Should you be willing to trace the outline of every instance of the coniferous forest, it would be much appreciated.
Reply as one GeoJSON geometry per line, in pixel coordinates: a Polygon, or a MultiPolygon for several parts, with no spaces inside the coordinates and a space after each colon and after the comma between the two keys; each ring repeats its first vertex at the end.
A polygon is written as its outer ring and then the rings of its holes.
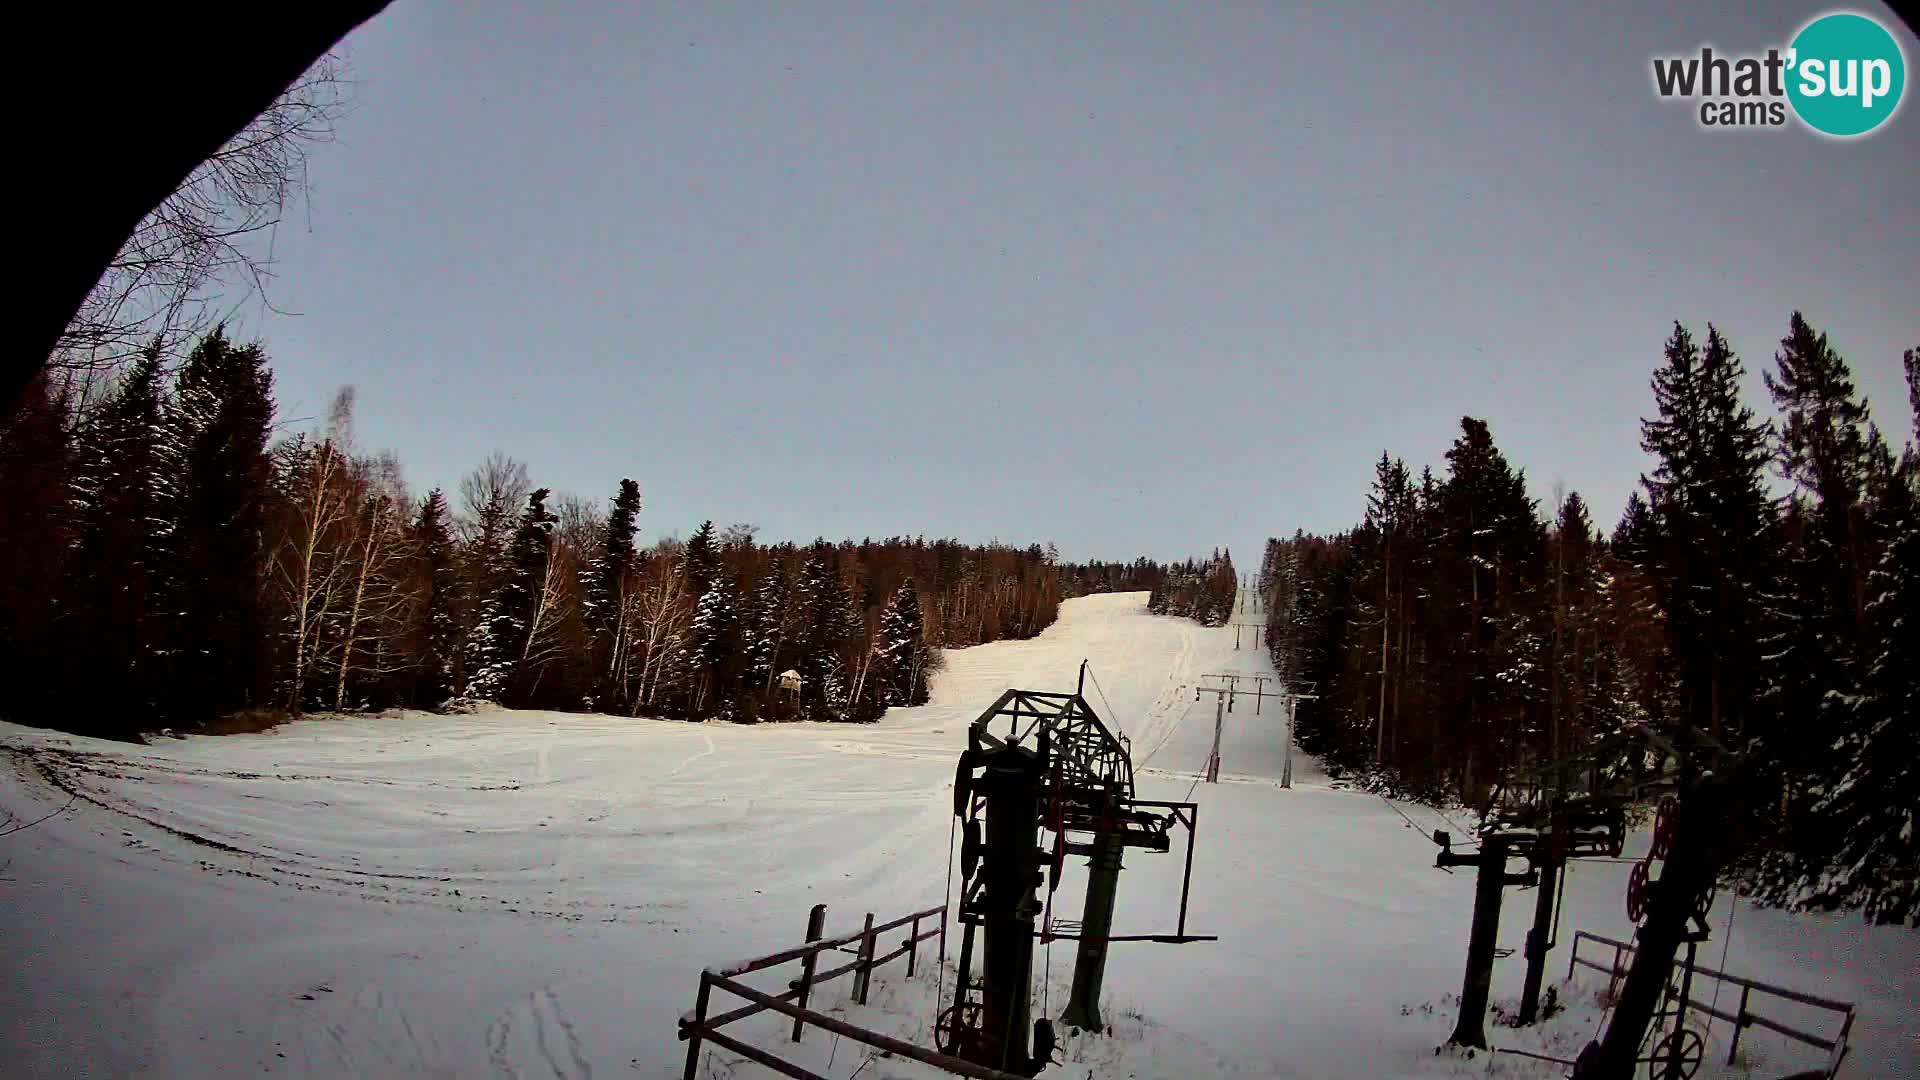
{"type": "Polygon", "coordinates": [[[1299,742],[1355,782],[1432,801],[1477,803],[1502,774],[1571,755],[1627,728],[1691,726],[1744,756],[1758,789],[1740,822],[1745,885],[1762,900],[1854,908],[1887,922],[1920,918],[1920,717],[1920,513],[1920,461],[1910,427],[1920,415],[1920,349],[1906,352],[1907,412],[1892,431],[1877,426],[1844,358],[1797,313],[1761,377],[1778,420],[1764,421],[1741,395],[1747,368],[1722,333],[1676,325],[1652,378],[1652,402],[1639,434],[1651,466],[1609,531],[1579,492],[1559,492],[1543,507],[1484,421],[1466,416],[1438,471],[1382,454],[1360,524],[1342,534],[1270,540],[1260,573],[1269,598],[1269,645],[1278,669],[1318,698],[1298,705],[1299,742]]]}
{"type": "Polygon", "coordinates": [[[1231,616],[1239,583],[1229,552],[1216,551],[1204,562],[1191,561],[1168,569],[1150,590],[1148,610],[1155,614],[1189,617],[1209,627],[1224,625],[1231,616]]]}
{"type": "Polygon", "coordinates": [[[0,539],[10,556],[0,574],[0,651],[11,719],[120,738],[157,730],[256,725],[304,711],[443,706],[478,699],[514,706],[681,718],[873,720],[889,706],[923,703],[942,648],[1032,636],[1053,622],[1064,589],[1150,588],[1161,569],[1150,563],[1062,566],[1049,548],[907,539],[761,544],[752,526],[699,524],[688,537],[642,544],[643,494],[635,480],[620,480],[604,501],[539,488],[525,464],[495,453],[448,491],[409,492],[395,458],[362,450],[353,437],[351,393],[341,393],[320,431],[286,434],[276,427],[272,375],[263,349],[212,333],[172,370],[151,352],[90,400],[78,402],[43,378],[0,431],[0,539]]]}

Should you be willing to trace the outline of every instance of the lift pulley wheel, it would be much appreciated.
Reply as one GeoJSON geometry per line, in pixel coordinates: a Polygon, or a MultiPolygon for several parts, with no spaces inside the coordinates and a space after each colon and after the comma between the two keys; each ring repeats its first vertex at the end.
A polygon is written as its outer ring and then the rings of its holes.
{"type": "Polygon", "coordinates": [[[1705,1054],[1704,1039],[1692,1029],[1680,1028],[1661,1039],[1655,1046],[1648,1060],[1650,1077],[1654,1080],[1690,1080],[1702,1065],[1705,1054]]]}
{"type": "Polygon", "coordinates": [[[956,1003],[941,1014],[935,1029],[935,1045],[939,1051],[950,1056],[973,1060],[977,1053],[984,1024],[984,1005],[976,1001],[956,1003]]]}
{"type": "Polygon", "coordinates": [[[1056,832],[1054,836],[1054,844],[1051,856],[1051,871],[1049,883],[1049,892],[1057,890],[1060,884],[1064,868],[1066,852],[1065,832],[1056,832]]]}
{"type": "Polygon", "coordinates": [[[1652,884],[1649,875],[1648,864],[1644,861],[1635,864],[1630,872],[1627,885],[1626,900],[1627,911],[1632,922],[1638,924],[1644,915],[1652,884]]]}
{"type": "Polygon", "coordinates": [[[1670,851],[1676,824],[1677,814],[1675,801],[1669,798],[1661,802],[1656,813],[1650,852],[1652,858],[1665,859],[1670,851]]]}

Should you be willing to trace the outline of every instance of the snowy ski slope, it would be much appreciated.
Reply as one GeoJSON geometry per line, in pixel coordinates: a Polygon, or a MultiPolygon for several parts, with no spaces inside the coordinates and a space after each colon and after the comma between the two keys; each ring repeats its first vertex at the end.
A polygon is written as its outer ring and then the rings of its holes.
{"type": "MultiPolygon", "coordinates": [[[[1081,658],[1092,660],[1091,701],[1133,739],[1143,795],[1202,802],[1190,931],[1221,934],[1218,944],[1116,945],[1106,977],[1114,1035],[1069,1039],[1058,1076],[1486,1076],[1486,1061],[1435,1055],[1462,970],[1472,879],[1432,869],[1433,847],[1381,799],[1333,787],[1308,759],[1296,757],[1295,789],[1279,790],[1282,716],[1241,702],[1224,729],[1222,784],[1194,786],[1212,737],[1213,697],[1196,702],[1192,686],[1205,672],[1269,672],[1258,648],[1234,649],[1232,632],[1144,614],[1143,593],[1071,600],[1045,635],[950,653],[929,706],[890,713],[880,724],[736,727],[527,712],[310,719],[266,734],[120,745],[0,724],[7,765],[0,806],[28,819],[79,796],[69,812],[0,842],[0,939],[11,962],[0,970],[0,1073],[30,1076],[679,1076],[674,1020],[689,1004],[699,968],[796,943],[810,904],[828,903],[831,929],[939,902],[946,879],[953,765],[970,720],[1004,688],[1070,689],[1081,658]]],[[[1732,970],[1863,1003],[1846,1077],[1914,1076],[1920,948],[1911,932],[1870,930],[1849,919],[1790,916],[1739,906],[1727,964],[1732,970]]],[[[1127,855],[1115,932],[1172,929],[1181,853],[1127,855]]],[[[1590,863],[1574,870],[1563,926],[1625,936],[1621,864],[1590,863]]],[[[937,991],[932,975],[905,984],[897,968],[877,978],[874,1007],[849,1014],[923,1041],[937,991]]],[[[1556,1025],[1522,1035],[1495,1028],[1494,1042],[1571,1053],[1600,1019],[1585,979],[1556,1025]]],[[[923,1076],[896,1061],[868,1061],[816,1034],[797,1052],[829,1076],[923,1076]]],[[[1750,1032],[1756,1077],[1819,1063],[1810,1053],[1750,1032]]],[[[1502,944],[1518,945],[1532,894],[1509,894],[1502,944]]],[[[1060,999],[1071,973],[1071,948],[1055,945],[1044,993],[1060,999]]],[[[1499,1058],[1497,1076],[1556,1076],[1549,1065],[1499,1058]]],[[[1519,958],[1500,964],[1495,999],[1518,993],[1519,958]]],[[[717,1054],[702,1075],[767,1075],[717,1054]]],[[[1425,829],[1451,826],[1433,810],[1402,808],[1425,829]]],[[[1079,917],[1072,880],[1054,900],[1062,915],[1079,917]]],[[[847,1009],[841,982],[824,1004],[847,1009]]],[[[1549,972],[1565,974],[1564,943],[1549,972]]]]}

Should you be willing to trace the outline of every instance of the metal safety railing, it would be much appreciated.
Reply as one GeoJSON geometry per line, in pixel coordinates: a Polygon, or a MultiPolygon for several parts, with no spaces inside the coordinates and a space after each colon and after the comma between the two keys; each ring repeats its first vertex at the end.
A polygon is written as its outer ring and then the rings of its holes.
{"type": "MultiPolygon", "coordinates": [[[[1834,1076],[1847,1052],[1847,1043],[1856,1014],[1855,1003],[1826,998],[1697,965],[1693,969],[1696,976],[1705,976],[1742,989],[1736,1009],[1730,1013],[1688,996],[1687,1007],[1734,1025],[1726,1063],[1735,1063],[1742,1034],[1749,1027],[1760,1027],[1829,1054],[1829,1062],[1824,1075],[1834,1076]],[[1750,1007],[1756,993],[1839,1015],[1839,1030],[1830,1038],[1800,1030],[1777,1019],[1754,1013],[1750,1007]]],[[[1609,974],[1608,996],[1617,992],[1619,983],[1627,974],[1627,964],[1635,950],[1634,945],[1585,931],[1575,932],[1568,971],[1570,979],[1577,965],[1609,974]],[[1595,961],[1581,955],[1582,941],[1612,948],[1611,962],[1595,961]]]]}
{"type": "Polygon", "coordinates": [[[684,1080],[695,1080],[702,1043],[711,1043],[796,1080],[827,1080],[818,1074],[719,1029],[767,1010],[792,1018],[791,1041],[798,1042],[809,1024],[897,1056],[913,1059],[974,1080],[1025,1080],[1019,1077],[908,1043],[808,1008],[812,989],[848,974],[854,975],[854,1001],[867,1004],[874,970],[904,956],[909,979],[916,973],[919,943],[938,938],[938,963],[945,964],[947,906],[943,904],[875,925],[873,913],[867,914],[861,931],[824,940],[825,905],[816,905],[810,913],[805,945],[721,968],[702,971],[695,1006],[679,1020],[679,1038],[688,1042],[684,1080]],[[799,963],[800,971],[784,993],[769,993],[740,982],[741,976],[791,963],[799,963]],[[816,971],[820,954],[855,945],[853,961],[823,972],[816,971]],[[717,989],[744,1000],[748,1004],[710,1016],[712,993],[717,989]],[[908,931],[898,947],[884,955],[876,955],[883,934],[905,927],[908,931]],[[937,920],[937,927],[922,931],[923,922],[937,920]]]}

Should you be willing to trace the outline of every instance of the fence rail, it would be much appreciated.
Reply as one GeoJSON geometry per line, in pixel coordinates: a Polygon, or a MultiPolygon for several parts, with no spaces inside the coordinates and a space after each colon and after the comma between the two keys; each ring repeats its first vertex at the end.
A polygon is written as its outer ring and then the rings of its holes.
{"type": "Polygon", "coordinates": [[[816,905],[808,915],[807,944],[721,968],[702,971],[695,1007],[679,1020],[679,1038],[688,1042],[684,1080],[695,1080],[699,1054],[703,1041],[724,1048],[795,1080],[822,1080],[826,1078],[720,1030],[724,1026],[768,1010],[793,1018],[791,1041],[800,1042],[805,1026],[814,1026],[898,1056],[913,1059],[976,1080],[1025,1080],[1016,1075],[981,1066],[865,1029],[807,1007],[812,989],[846,975],[854,975],[854,1000],[867,1004],[874,970],[905,956],[908,978],[916,972],[919,943],[938,938],[938,961],[945,963],[947,906],[943,904],[875,925],[873,913],[866,914],[862,930],[830,939],[823,938],[826,905],[816,905]],[[739,981],[741,976],[799,961],[801,970],[784,993],[772,994],[739,981]],[[857,944],[852,961],[823,972],[816,970],[820,954],[857,944]],[[709,1015],[712,993],[717,988],[748,1003],[719,1014],[709,1015]],[[909,929],[898,947],[883,955],[876,955],[881,935],[904,927],[909,929]],[[922,931],[923,921],[938,919],[936,928],[922,931]]]}
{"type": "MultiPolygon", "coordinates": [[[[1688,996],[1686,1006],[1735,1026],[1726,1063],[1734,1064],[1742,1035],[1749,1026],[1760,1027],[1830,1054],[1824,1076],[1833,1077],[1847,1052],[1847,1042],[1855,1017],[1855,1003],[1827,998],[1719,971],[1696,963],[1693,969],[1696,975],[1704,975],[1741,988],[1739,1004],[1732,1014],[1688,996]],[[1831,1039],[1803,1031],[1783,1022],[1750,1011],[1751,996],[1756,992],[1843,1016],[1838,1031],[1831,1039]]],[[[1585,931],[1575,932],[1568,970],[1570,979],[1576,967],[1586,967],[1609,975],[1608,995],[1616,993],[1619,981],[1627,975],[1626,963],[1636,949],[1634,945],[1585,931]],[[1580,947],[1583,941],[1613,948],[1613,957],[1609,964],[1582,957],[1580,947]]]]}

